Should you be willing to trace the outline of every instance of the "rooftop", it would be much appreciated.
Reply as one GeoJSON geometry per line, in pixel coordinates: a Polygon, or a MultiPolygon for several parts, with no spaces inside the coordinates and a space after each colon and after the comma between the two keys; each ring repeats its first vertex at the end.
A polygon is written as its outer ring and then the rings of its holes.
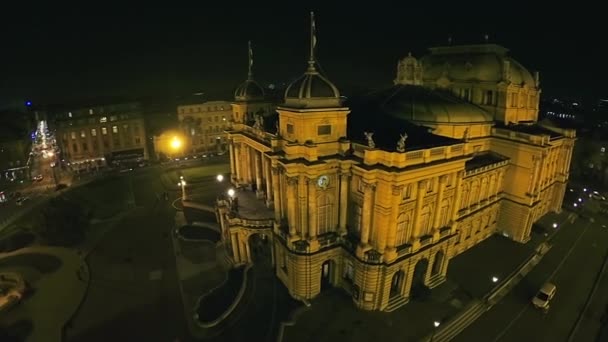
{"type": "Polygon", "coordinates": [[[477,154],[471,159],[465,163],[465,170],[472,170],[504,161],[509,160],[509,158],[494,152],[489,151],[477,154]]]}
{"type": "Polygon", "coordinates": [[[549,129],[543,127],[535,123],[533,124],[512,124],[506,125],[501,122],[496,122],[495,128],[505,129],[513,131],[518,132],[534,135],[548,135],[552,138],[562,137],[562,135],[549,129]]]}

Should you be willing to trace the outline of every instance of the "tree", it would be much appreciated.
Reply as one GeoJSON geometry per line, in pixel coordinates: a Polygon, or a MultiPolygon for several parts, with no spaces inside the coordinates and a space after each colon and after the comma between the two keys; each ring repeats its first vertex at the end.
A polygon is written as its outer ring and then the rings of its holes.
{"type": "Polygon", "coordinates": [[[42,214],[41,236],[46,239],[49,244],[53,245],[72,246],[82,241],[89,226],[91,212],[77,202],[68,200],[62,197],[52,199],[48,204],[47,207],[43,209],[42,214]]]}

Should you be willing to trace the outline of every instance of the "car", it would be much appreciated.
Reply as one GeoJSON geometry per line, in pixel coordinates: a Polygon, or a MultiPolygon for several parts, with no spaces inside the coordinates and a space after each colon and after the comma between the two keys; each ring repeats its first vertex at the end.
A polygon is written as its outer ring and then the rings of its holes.
{"type": "Polygon", "coordinates": [[[38,182],[43,180],[43,175],[41,174],[38,175],[33,178],[34,181],[38,182]]]}
{"type": "Polygon", "coordinates": [[[20,197],[16,200],[16,204],[20,206],[26,201],[29,200],[29,197],[25,196],[24,197],[20,197]]]}
{"type": "Polygon", "coordinates": [[[543,285],[539,291],[532,299],[532,303],[535,307],[543,310],[547,312],[550,306],[550,302],[555,295],[557,287],[553,284],[548,282],[543,285]]]}

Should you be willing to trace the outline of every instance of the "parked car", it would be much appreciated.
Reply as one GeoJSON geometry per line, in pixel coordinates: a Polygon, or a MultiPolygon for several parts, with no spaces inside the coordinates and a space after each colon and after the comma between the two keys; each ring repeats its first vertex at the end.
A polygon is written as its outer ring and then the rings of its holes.
{"type": "Polygon", "coordinates": [[[29,200],[29,197],[25,196],[24,197],[20,197],[16,200],[16,204],[20,206],[26,201],[29,200]]]}
{"type": "Polygon", "coordinates": [[[556,290],[556,286],[551,283],[545,283],[541,288],[537,294],[532,298],[532,304],[537,308],[545,310],[543,311],[548,311],[550,304],[551,299],[555,296],[556,290]]]}

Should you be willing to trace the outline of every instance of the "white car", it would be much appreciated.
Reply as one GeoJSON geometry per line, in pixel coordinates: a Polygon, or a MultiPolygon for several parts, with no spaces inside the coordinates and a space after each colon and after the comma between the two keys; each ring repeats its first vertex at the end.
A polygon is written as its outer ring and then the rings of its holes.
{"type": "Polygon", "coordinates": [[[551,283],[545,283],[541,288],[537,294],[532,298],[532,304],[537,308],[542,309],[546,312],[549,308],[551,299],[555,296],[556,290],[556,286],[551,283]]]}

